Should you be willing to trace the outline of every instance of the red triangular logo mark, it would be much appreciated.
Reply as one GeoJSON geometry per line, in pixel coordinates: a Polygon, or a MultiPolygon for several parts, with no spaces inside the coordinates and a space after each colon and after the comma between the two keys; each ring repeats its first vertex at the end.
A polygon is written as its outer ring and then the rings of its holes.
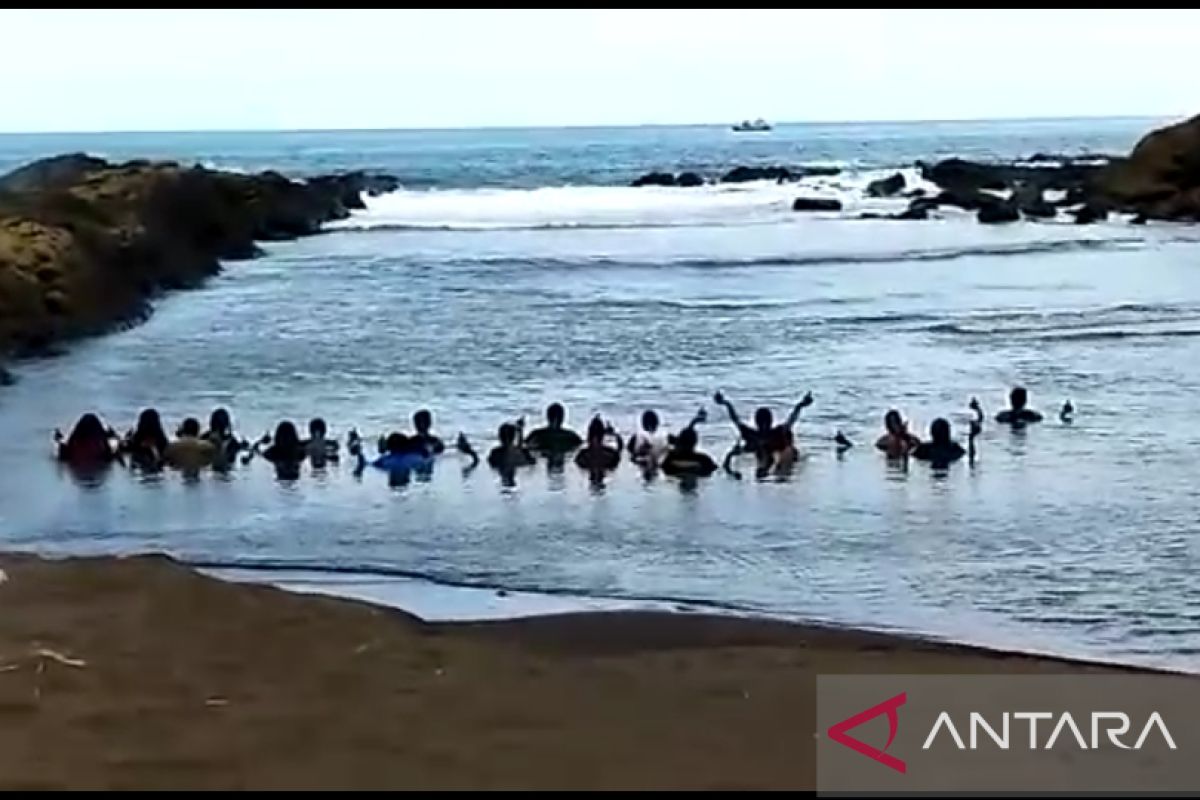
{"type": "Polygon", "coordinates": [[[898,708],[906,703],[907,699],[906,691],[848,718],[830,727],[827,732],[829,738],[879,762],[892,769],[901,773],[906,773],[906,762],[885,752],[894,740],[898,730],[898,708]],[[886,712],[889,724],[889,736],[887,742],[882,750],[876,748],[848,735],[848,731],[886,712]]]}

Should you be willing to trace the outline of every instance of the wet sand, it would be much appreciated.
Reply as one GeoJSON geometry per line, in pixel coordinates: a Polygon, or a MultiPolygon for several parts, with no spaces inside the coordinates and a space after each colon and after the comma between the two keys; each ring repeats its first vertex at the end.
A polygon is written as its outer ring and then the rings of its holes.
{"type": "Polygon", "coordinates": [[[0,592],[0,788],[814,788],[815,677],[819,673],[997,673],[1105,671],[1113,668],[851,631],[821,629],[779,622],[656,612],[587,613],[480,623],[427,623],[403,613],[358,602],[218,581],[157,556],[47,561],[17,554],[0,557],[7,578],[0,592]]]}

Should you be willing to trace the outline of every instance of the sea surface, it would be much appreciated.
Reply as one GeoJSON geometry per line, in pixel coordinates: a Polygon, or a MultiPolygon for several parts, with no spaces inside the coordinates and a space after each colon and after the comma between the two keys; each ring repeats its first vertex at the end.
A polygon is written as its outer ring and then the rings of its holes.
{"type": "Polygon", "coordinates": [[[310,240],[268,245],[263,259],[232,264],[202,290],[165,296],[146,325],[72,346],[62,357],[16,365],[19,383],[0,392],[0,547],[56,554],[164,551],[209,570],[406,603],[421,582],[590,601],[720,609],[915,633],[1005,647],[1190,669],[1200,667],[1200,479],[1200,230],[1170,225],[1023,223],[989,228],[954,210],[922,223],[858,218],[903,208],[906,201],[865,199],[865,183],[899,170],[917,187],[916,159],[1123,152],[1161,120],[1117,119],[948,123],[781,125],[768,134],[735,134],[726,127],[523,130],[38,135],[0,135],[0,171],[52,153],[81,150],[114,158],[153,157],[298,176],[358,167],[396,173],[404,187],[310,240]],[[223,475],[141,475],[118,469],[96,483],[61,472],[50,458],[52,432],[93,409],[124,431],[144,406],[157,406],[171,425],[226,404],[243,436],[258,437],[281,419],[326,418],[335,436],[407,428],[413,411],[428,406],[447,441],[463,430],[483,451],[500,423],[524,414],[533,426],[549,401],[562,400],[576,429],[600,412],[627,434],[647,407],[677,427],[707,405],[700,446],[720,460],[735,438],[711,394],[721,388],[747,417],[761,404],[782,415],[808,390],[816,398],[797,428],[806,457],[791,476],[761,481],[724,475],[693,483],[643,475],[627,463],[599,486],[573,467],[527,469],[513,484],[451,452],[429,478],[394,487],[382,473],[355,477],[346,463],[283,482],[260,460],[223,475]],[[927,465],[890,466],[872,447],[887,409],[900,408],[920,433],[939,415],[964,435],[971,396],[994,414],[1019,382],[1048,420],[1018,432],[987,424],[977,462],[934,473],[927,465]],[[844,172],[784,186],[769,182],[692,188],[628,188],[630,180],[651,169],[696,170],[712,178],[738,164],[838,165],[844,172]],[[793,214],[797,195],[841,197],[843,213],[793,214]],[[858,445],[839,455],[831,439],[840,429],[858,445]],[[1068,424],[1056,412],[1068,398],[1078,411],[1068,424]]]}

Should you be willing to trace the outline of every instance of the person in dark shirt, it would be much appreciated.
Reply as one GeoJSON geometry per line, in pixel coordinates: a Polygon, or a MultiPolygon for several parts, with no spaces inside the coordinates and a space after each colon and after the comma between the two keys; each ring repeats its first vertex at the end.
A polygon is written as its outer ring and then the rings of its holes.
{"type": "Polygon", "coordinates": [[[564,427],[566,414],[563,405],[554,402],[546,409],[547,426],[534,430],[525,437],[524,443],[530,450],[547,455],[561,455],[581,447],[584,442],[576,432],[564,427]]]}
{"type": "Polygon", "coordinates": [[[930,440],[917,446],[911,453],[914,458],[930,462],[936,468],[944,468],[959,460],[965,455],[969,455],[970,462],[974,463],[976,453],[975,440],[981,431],[981,426],[978,420],[972,420],[968,440],[968,448],[964,449],[960,444],[953,440],[950,423],[943,417],[934,420],[930,427],[930,440]]]}
{"type": "Polygon", "coordinates": [[[488,463],[493,469],[502,470],[509,470],[534,464],[535,458],[521,440],[519,426],[512,423],[503,423],[498,430],[498,445],[489,452],[487,458],[488,463]]]}
{"type": "Polygon", "coordinates": [[[623,444],[620,436],[611,425],[605,423],[598,414],[591,421],[588,428],[586,446],[575,455],[575,462],[577,466],[593,471],[606,471],[614,469],[619,465],[623,444]],[[606,437],[612,435],[616,440],[615,447],[605,442],[606,437]]]}
{"type": "Polygon", "coordinates": [[[688,426],[674,439],[673,446],[665,457],[661,465],[662,472],[671,476],[709,476],[719,468],[716,462],[708,455],[697,450],[698,442],[698,433],[694,427],[688,426]]]}
{"type": "Polygon", "coordinates": [[[441,455],[445,449],[443,441],[431,432],[433,419],[430,411],[423,409],[416,412],[413,416],[413,423],[416,433],[409,438],[419,444],[431,455],[441,455]]]}
{"type": "Polygon", "coordinates": [[[1018,425],[1043,421],[1042,414],[1027,407],[1028,399],[1027,390],[1023,387],[1014,387],[1010,393],[1010,408],[997,413],[995,420],[999,423],[1018,425]]]}
{"type": "Polygon", "coordinates": [[[811,393],[807,393],[794,407],[790,414],[782,424],[775,425],[772,411],[765,407],[757,409],[754,416],[755,427],[748,426],[741,420],[732,404],[719,390],[714,396],[714,402],[725,407],[731,420],[739,432],[742,444],[741,451],[754,453],[760,461],[769,460],[784,453],[794,442],[792,431],[803,409],[812,404],[813,400],[811,393]]]}

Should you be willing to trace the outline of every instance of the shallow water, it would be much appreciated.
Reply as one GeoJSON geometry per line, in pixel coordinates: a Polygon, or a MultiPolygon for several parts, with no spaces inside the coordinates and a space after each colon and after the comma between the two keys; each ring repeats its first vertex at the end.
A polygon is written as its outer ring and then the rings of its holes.
{"type": "MultiPolygon", "coordinates": [[[[146,326],[75,346],[64,357],[20,366],[21,383],[0,393],[0,434],[7,443],[0,486],[0,528],[5,546],[60,553],[165,550],[205,567],[285,567],[320,583],[394,581],[397,598],[413,576],[466,585],[718,606],[1031,649],[1193,668],[1200,648],[1200,604],[1191,584],[1196,565],[1194,451],[1200,443],[1200,309],[1196,233],[1172,226],[1024,224],[988,229],[959,214],[921,224],[851,219],[860,208],[886,208],[898,201],[863,201],[858,190],[875,170],[788,187],[768,185],[670,190],[551,184],[531,191],[521,179],[474,190],[457,185],[461,166],[447,166],[446,189],[411,189],[373,200],[369,211],[318,238],[268,247],[268,257],[232,266],[204,290],[165,297],[146,326]],[[171,424],[226,403],[243,435],[258,436],[285,415],[302,423],[319,412],[340,437],[353,425],[369,435],[400,425],[426,404],[447,440],[463,429],[482,450],[500,422],[562,399],[576,428],[600,411],[627,432],[651,405],[676,427],[707,403],[701,446],[719,459],[733,442],[732,430],[708,399],[719,387],[749,416],[760,402],[782,413],[809,388],[817,399],[798,427],[808,457],[788,480],[647,481],[627,463],[599,488],[574,469],[531,468],[508,488],[484,466],[468,473],[459,454],[445,456],[430,479],[391,489],[382,474],[354,478],[347,464],[280,483],[263,462],[194,480],[114,471],[96,485],[81,485],[47,460],[51,431],[93,407],[124,429],[143,405],[157,405],[171,424]],[[901,407],[922,433],[937,414],[965,430],[967,400],[976,394],[993,414],[1016,382],[1025,384],[1049,421],[1018,433],[987,425],[978,463],[935,473],[923,465],[893,468],[870,448],[884,410],[901,407]],[[842,215],[795,216],[790,198],[809,191],[837,194],[854,206],[842,215]],[[839,457],[830,439],[839,428],[859,445],[839,457]],[[1068,396],[1078,409],[1073,424],[1061,423],[1054,412],[1068,396]]],[[[882,133],[843,131],[843,150],[826,142],[830,160],[898,163],[921,147],[944,151],[934,128],[894,144],[882,133]]],[[[1015,136],[1004,122],[980,148],[1013,155],[1056,148],[1072,131],[1015,136]]],[[[554,174],[564,177],[592,146],[604,150],[581,134],[554,174]]],[[[1095,149],[1124,149],[1137,132],[1115,123],[1095,149]]],[[[426,134],[444,161],[453,161],[455,134],[426,134]]],[[[663,163],[624,163],[622,179],[663,163]]],[[[345,164],[360,162],[362,153],[346,145],[345,164]]]]}

